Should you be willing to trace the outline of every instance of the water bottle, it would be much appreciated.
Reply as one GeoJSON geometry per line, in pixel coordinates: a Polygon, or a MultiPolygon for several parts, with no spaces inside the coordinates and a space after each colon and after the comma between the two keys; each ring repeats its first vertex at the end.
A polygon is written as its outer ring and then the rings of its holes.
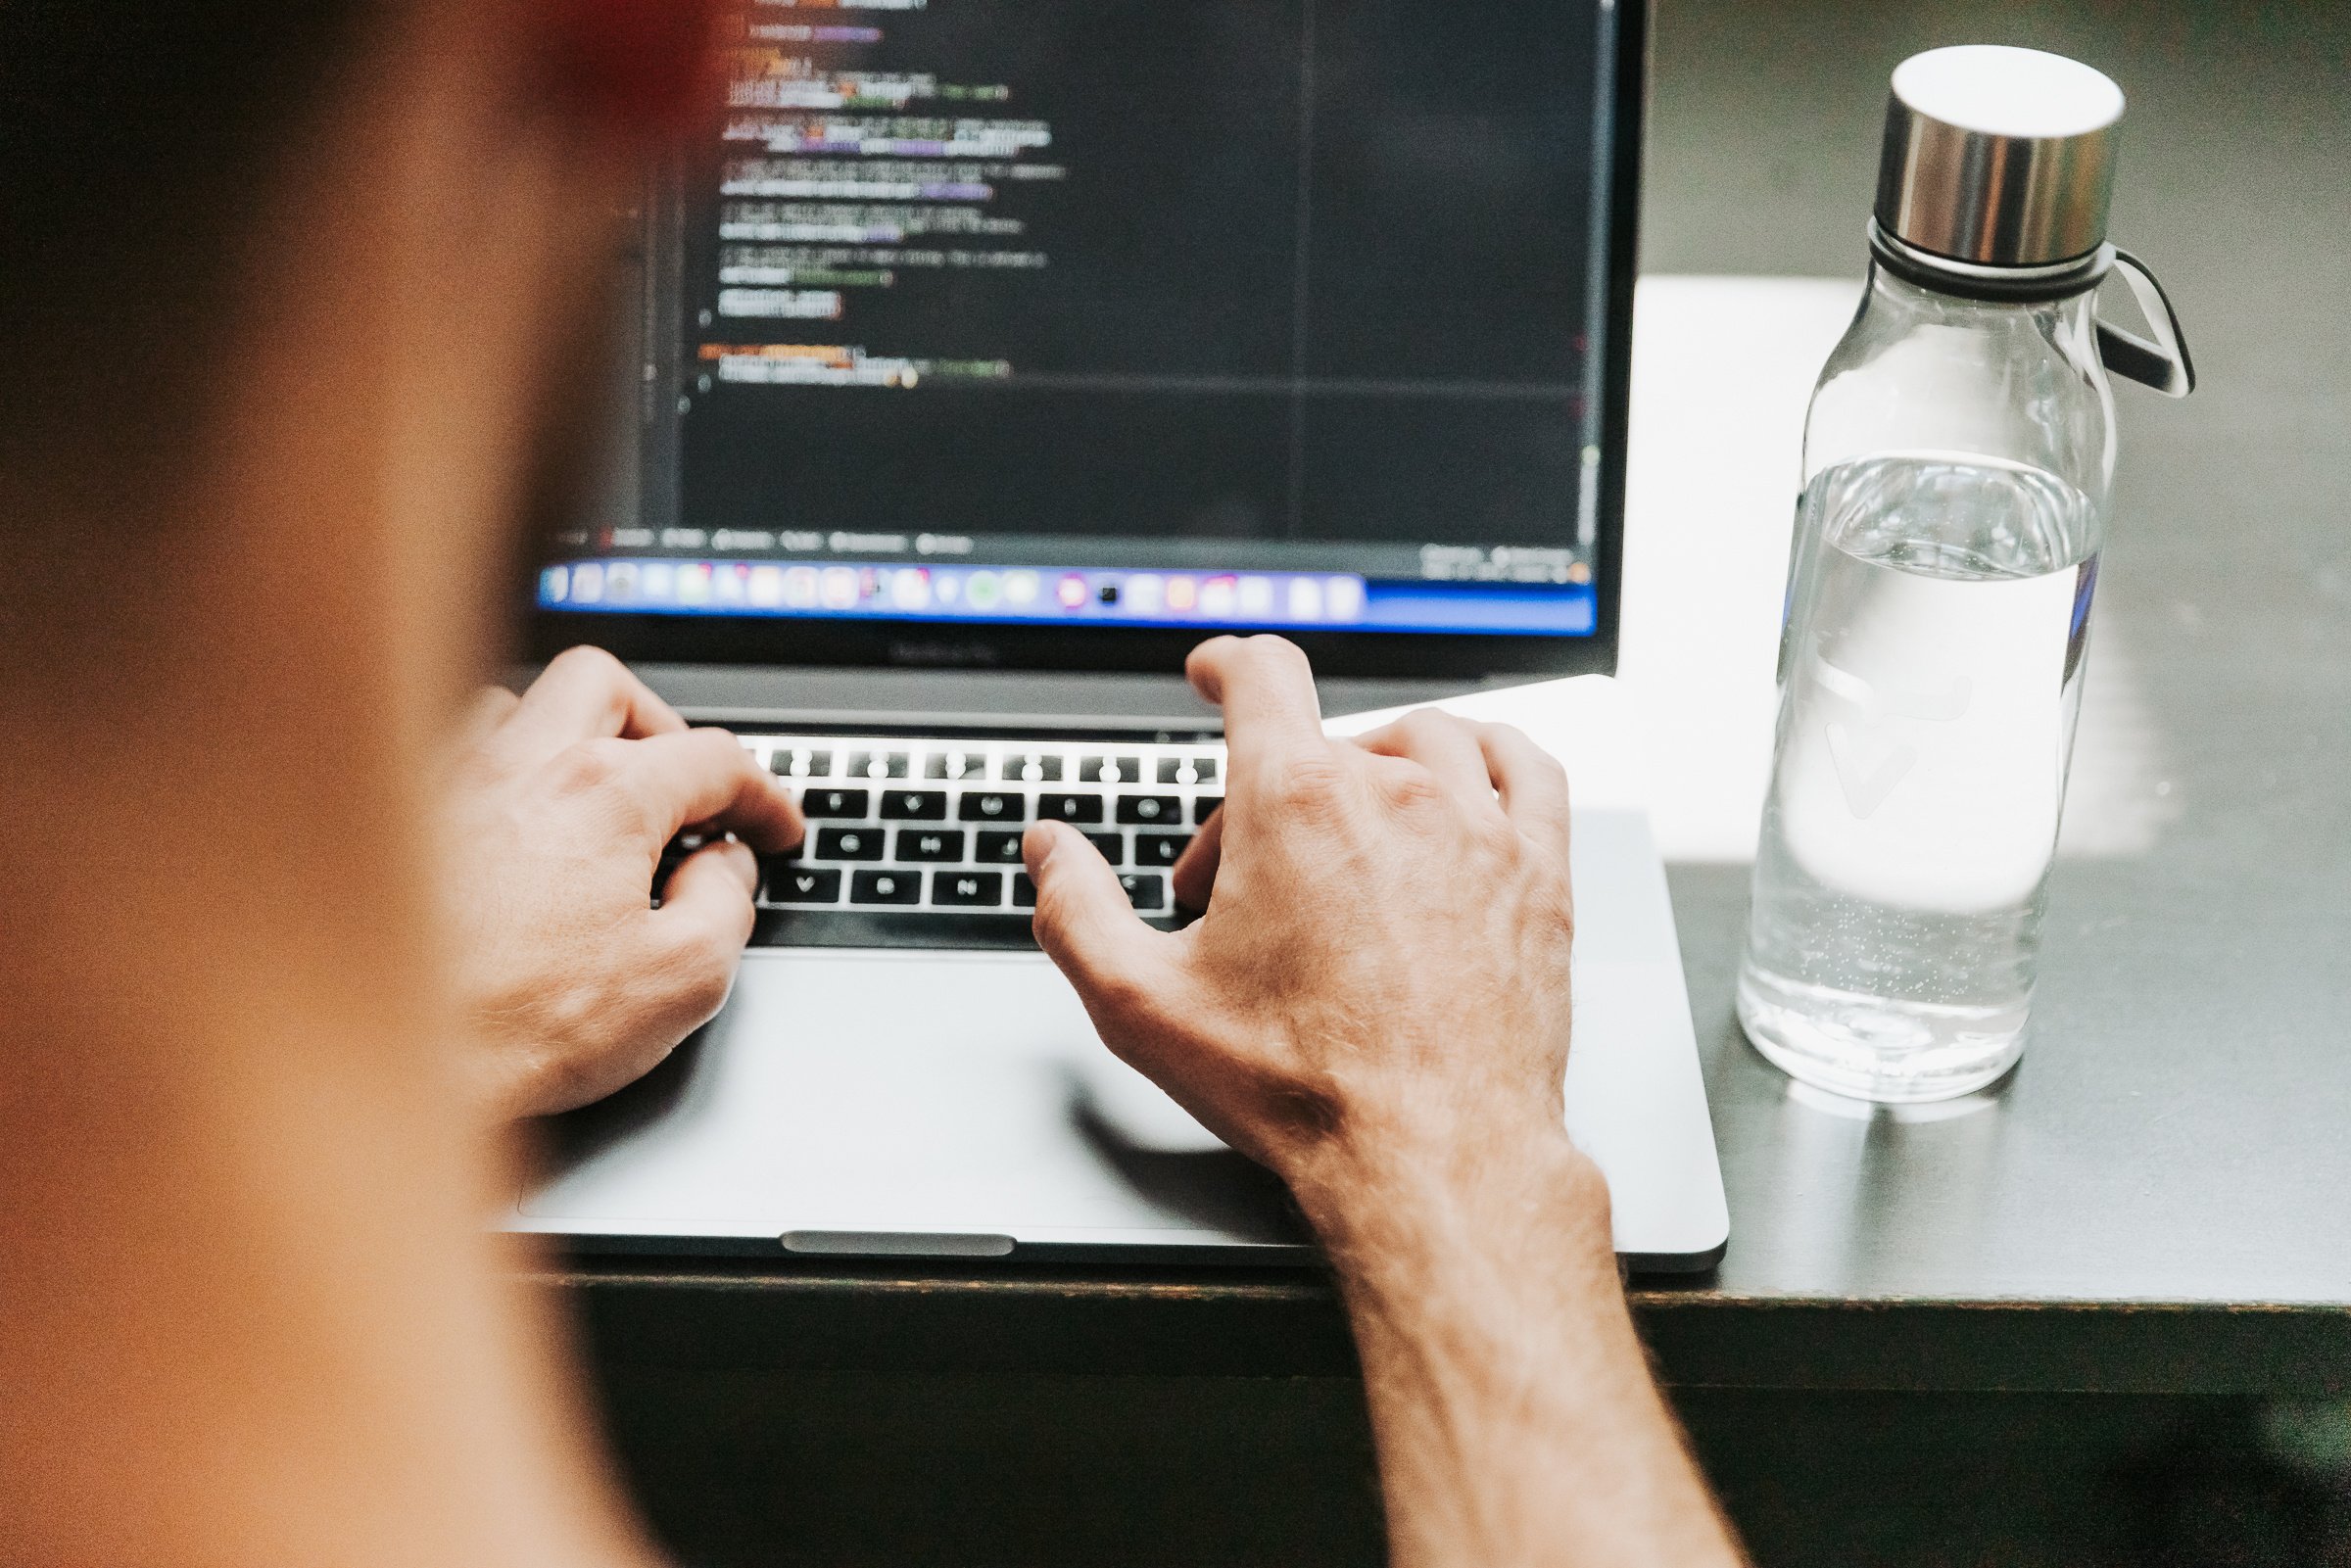
{"type": "Polygon", "coordinates": [[[2147,268],[2105,241],[2121,89],[2092,68],[2039,51],[1971,45],[1915,56],[1894,73],[1863,305],[1823,371],[1809,411],[1779,671],[1781,704],[1737,1004],[1744,1029],[1763,1055],[1799,1080],[1859,1099],[1908,1103],[1957,1097],[1999,1078],[2022,1053],[2066,779],[2116,453],[2109,371],[2183,397],[2193,375],[2170,304],[2147,268]],[[2098,320],[2097,290],[2111,273],[2130,284],[2153,340],[2098,320]]]}

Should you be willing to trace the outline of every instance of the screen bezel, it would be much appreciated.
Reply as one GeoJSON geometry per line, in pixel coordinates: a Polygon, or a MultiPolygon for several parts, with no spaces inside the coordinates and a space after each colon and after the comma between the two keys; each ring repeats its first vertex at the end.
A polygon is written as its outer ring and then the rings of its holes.
{"type": "MultiPolygon", "coordinates": [[[[1320,674],[1339,678],[1458,678],[1611,673],[1617,658],[1632,325],[1646,90],[1647,4],[1621,3],[1616,12],[1602,419],[1595,545],[1596,626],[1589,636],[1480,634],[1282,632],[1307,651],[1320,674]]],[[[1178,669],[1191,648],[1228,629],[1133,629],[850,618],[581,613],[539,609],[533,603],[527,640],[530,656],[543,661],[572,644],[595,643],[629,661],[700,664],[1155,673],[1178,669]]],[[[648,267],[648,326],[675,314],[676,271],[656,264],[648,267]]]]}

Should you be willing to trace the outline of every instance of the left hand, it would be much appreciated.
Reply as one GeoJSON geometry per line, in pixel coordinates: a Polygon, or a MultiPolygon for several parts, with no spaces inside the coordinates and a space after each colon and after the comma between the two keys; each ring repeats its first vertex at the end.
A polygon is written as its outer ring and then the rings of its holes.
{"type": "Polygon", "coordinates": [[[758,853],[779,853],[801,841],[803,823],[787,790],[725,730],[694,729],[608,653],[578,647],[556,658],[522,698],[495,688],[479,698],[449,782],[447,816],[459,996],[476,1035],[476,1080],[492,1112],[507,1118],[552,1114],[596,1101],[642,1076],[724,1005],[753,924],[758,853]],[[678,865],[655,911],[649,898],[663,847],[686,828],[741,835],[708,844],[678,865]]]}

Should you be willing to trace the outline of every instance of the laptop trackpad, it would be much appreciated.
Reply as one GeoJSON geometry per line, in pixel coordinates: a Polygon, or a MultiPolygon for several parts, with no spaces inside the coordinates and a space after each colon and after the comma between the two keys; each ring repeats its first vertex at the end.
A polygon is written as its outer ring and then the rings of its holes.
{"type": "Polygon", "coordinates": [[[1301,1247],[1308,1238],[1274,1178],[1219,1144],[1148,1082],[1108,1056],[1068,983],[1037,955],[773,950],[749,954],[729,1009],[646,1080],[607,1102],[551,1122],[552,1171],[521,1207],[528,1226],[605,1236],[732,1238],[775,1248],[783,1236],[862,1237],[1010,1237],[1027,1245],[1301,1247]]]}

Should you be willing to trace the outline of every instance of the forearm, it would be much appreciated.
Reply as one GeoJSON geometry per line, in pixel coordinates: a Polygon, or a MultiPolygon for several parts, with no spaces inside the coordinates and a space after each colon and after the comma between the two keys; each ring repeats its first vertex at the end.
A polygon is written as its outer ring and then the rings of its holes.
{"type": "Polygon", "coordinates": [[[1533,1134],[1476,1154],[1339,1159],[1297,1185],[1338,1269],[1358,1342],[1385,1486],[1393,1557],[1400,1566],[1632,1563],[1687,1568],[1741,1560],[1650,1374],[1615,1273],[1605,1186],[1597,1170],[1560,1136],[1533,1134]]]}

